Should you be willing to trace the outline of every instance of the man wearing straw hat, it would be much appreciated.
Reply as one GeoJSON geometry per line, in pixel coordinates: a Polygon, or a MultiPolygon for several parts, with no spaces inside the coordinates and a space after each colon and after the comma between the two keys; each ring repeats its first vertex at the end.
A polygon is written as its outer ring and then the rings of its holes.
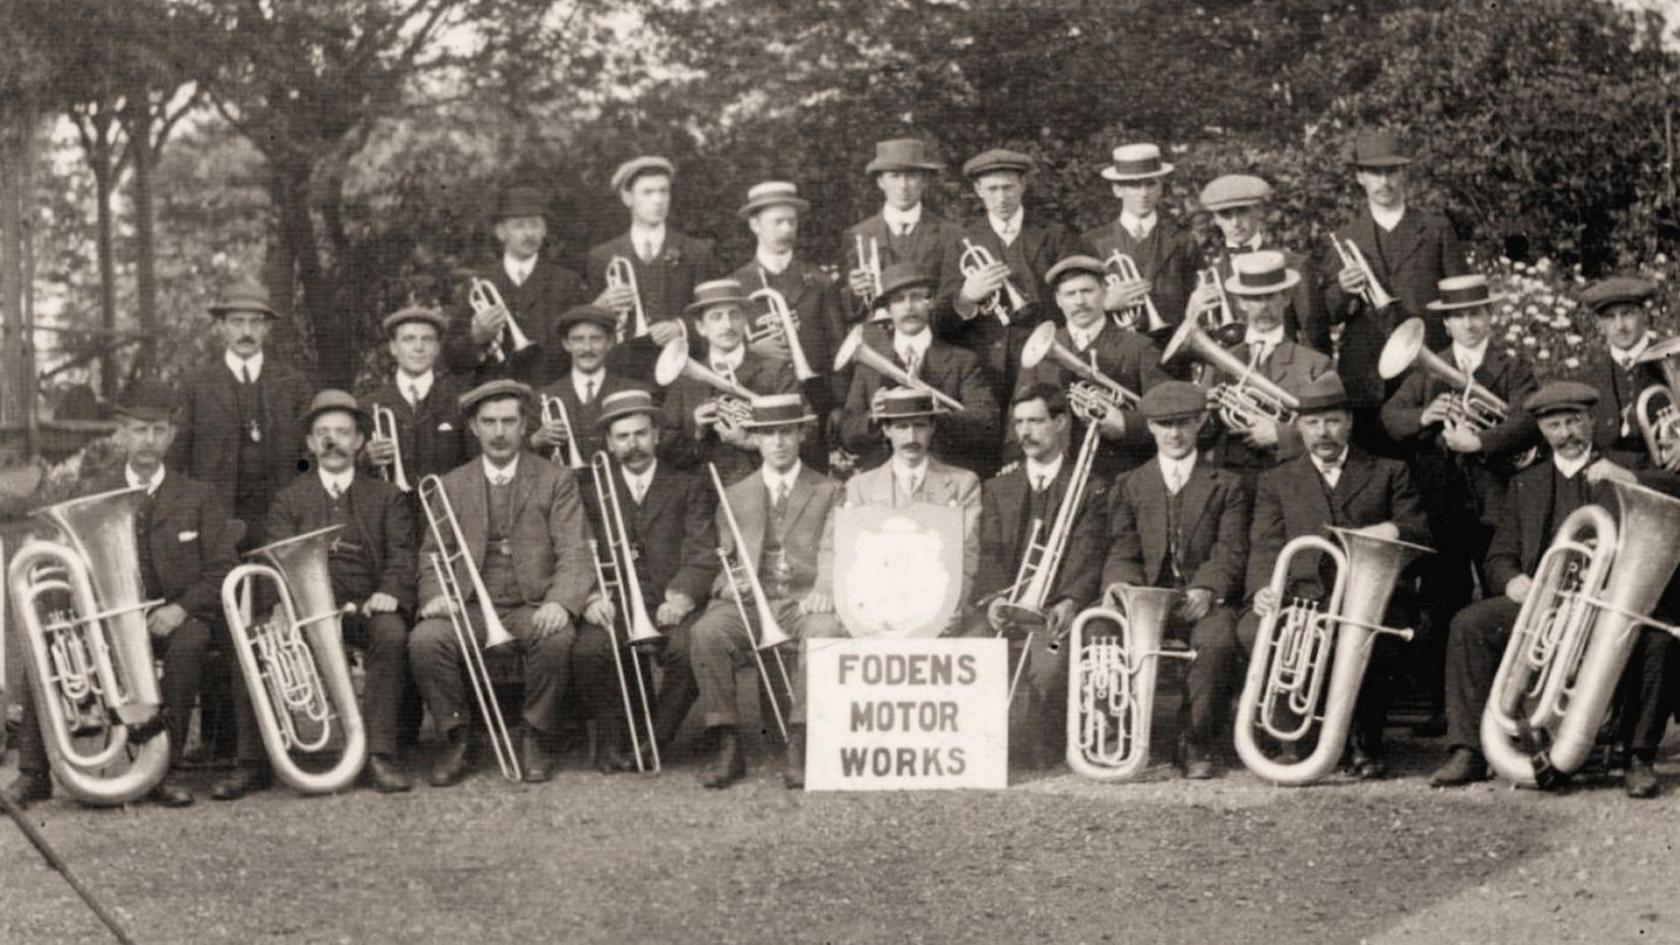
{"type": "Polygon", "coordinates": [[[926,189],[945,165],[930,154],[923,141],[909,137],[876,142],[875,155],[864,170],[884,197],[880,212],[848,228],[843,236],[841,257],[848,260],[847,290],[854,302],[846,311],[863,311],[861,299],[872,298],[871,312],[865,313],[865,318],[884,318],[885,302],[874,280],[892,265],[909,263],[930,274],[940,273],[947,245],[955,241],[958,227],[928,209],[923,200],[926,189]],[[876,267],[873,273],[865,270],[859,255],[859,246],[876,267]]]}
{"type": "Polygon", "coordinates": [[[1159,212],[1166,177],[1175,170],[1172,164],[1164,161],[1158,146],[1151,143],[1127,143],[1112,149],[1111,163],[1100,170],[1100,177],[1110,182],[1112,192],[1121,202],[1121,212],[1115,220],[1082,235],[1096,257],[1106,263],[1116,251],[1130,258],[1148,287],[1148,293],[1161,317],[1170,326],[1180,323],[1204,260],[1191,232],[1159,212]]]}
{"type": "MultiPolygon", "coordinates": [[[[1210,267],[1219,280],[1228,280],[1234,273],[1233,259],[1240,255],[1269,249],[1283,252],[1287,267],[1301,275],[1290,294],[1282,317],[1287,338],[1328,355],[1332,353],[1330,326],[1318,280],[1317,268],[1312,258],[1277,245],[1265,227],[1264,209],[1272,194],[1272,187],[1261,177],[1242,174],[1230,174],[1215,178],[1202,189],[1197,201],[1213,218],[1220,235],[1219,246],[1210,267]]],[[[1197,311],[1218,304],[1218,290],[1212,284],[1196,288],[1189,303],[1190,311],[1197,311]]]]}

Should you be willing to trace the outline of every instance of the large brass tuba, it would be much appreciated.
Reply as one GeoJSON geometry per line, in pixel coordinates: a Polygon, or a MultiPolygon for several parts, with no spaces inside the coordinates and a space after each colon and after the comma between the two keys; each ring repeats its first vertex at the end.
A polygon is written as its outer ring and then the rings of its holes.
{"type": "Polygon", "coordinates": [[[58,528],[62,541],[27,540],[8,564],[7,579],[12,607],[23,630],[27,670],[50,766],[66,790],[81,802],[97,805],[120,805],[146,794],[167,774],[170,757],[145,610],[157,603],[144,601],[134,520],[145,491],[137,487],[74,499],[35,512],[58,528]],[[97,740],[97,748],[83,748],[84,743],[97,740]]]}
{"type": "Polygon", "coordinates": [[[790,704],[794,698],[793,688],[779,648],[795,640],[780,626],[757,574],[755,563],[746,559],[746,544],[728,499],[727,491],[714,464],[708,463],[708,470],[719,500],[731,546],[717,549],[724,577],[733,592],[732,596],[742,623],[752,643],[751,652],[770,704],[778,730],[784,740],[788,738],[788,730],[771,675],[762,655],[763,651],[770,650],[783,689],[790,704]]]}
{"type": "Polygon", "coordinates": [[[1526,786],[1550,787],[1586,763],[1641,625],[1669,628],[1644,617],[1656,604],[1680,560],[1680,501],[1638,485],[1611,481],[1619,511],[1617,519],[1599,505],[1578,508],[1563,523],[1541,561],[1514,626],[1481,720],[1482,751],[1494,770],[1509,781],[1526,786]]]}
{"type": "Polygon", "coordinates": [[[328,569],[329,548],[343,526],[335,525],[275,542],[246,553],[253,561],[232,568],[221,586],[224,615],[267,754],[279,779],[305,794],[331,793],[349,786],[359,774],[368,754],[366,735],[343,644],[342,611],[335,601],[328,569]],[[253,625],[249,605],[258,580],[271,583],[278,604],[269,620],[253,625]],[[308,770],[293,759],[292,752],[313,756],[325,753],[337,740],[343,743],[336,761],[324,770],[308,770]]]}
{"type": "MultiPolygon", "coordinates": [[[[638,646],[659,641],[662,637],[648,613],[635,563],[637,551],[628,533],[611,460],[606,452],[600,450],[592,457],[590,466],[602,527],[605,549],[594,538],[589,541],[600,593],[613,603],[624,629],[625,643],[629,645],[631,667],[654,772],[662,769],[652,715],[652,703],[647,691],[638,646]]],[[[635,762],[639,771],[646,771],[632,705],[631,686],[626,674],[615,628],[607,627],[635,762]]]]}
{"type": "Polygon", "coordinates": [[[1661,467],[1666,452],[1672,452],[1675,443],[1680,441],[1680,405],[1676,401],[1680,394],[1680,335],[1651,345],[1638,359],[1638,363],[1656,363],[1666,382],[1649,386],[1639,395],[1634,408],[1635,417],[1653,463],[1661,467]]]}
{"type": "Polygon", "coordinates": [[[1057,339],[1058,325],[1046,321],[1035,328],[1024,344],[1021,353],[1021,367],[1025,370],[1032,370],[1046,358],[1053,360],[1076,379],[1069,392],[1070,399],[1081,404],[1086,415],[1093,415],[1093,411],[1083,404],[1107,402],[1124,409],[1136,409],[1141,399],[1139,395],[1104,374],[1092,363],[1086,362],[1057,339]]]}
{"type": "Polygon", "coordinates": [[[1188,351],[1205,364],[1225,374],[1231,380],[1213,386],[1209,391],[1210,400],[1217,405],[1221,419],[1229,430],[1240,433],[1250,430],[1262,419],[1284,424],[1292,423],[1300,403],[1296,397],[1233,355],[1208,336],[1196,318],[1188,318],[1179,325],[1163,351],[1162,364],[1167,364],[1188,351]]]}
{"type": "Polygon", "coordinates": [[[1244,765],[1262,779],[1285,786],[1315,782],[1332,771],[1342,753],[1351,725],[1354,708],[1377,634],[1390,634],[1409,640],[1413,631],[1388,627],[1380,623],[1401,571],[1416,556],[1434,551],[1408,542],[1384,539],[1346,528],[1332,528],[1336,541],[1308,534],[1289,541],[1280,552],[1269,585],[1278,597],[1277,609],[1261,621],[1237,710],[1235,745],[1244,765]],[[1312,600],[1285,600],[1294,557],[1320,551],[1334,562],[1336,575],[1333,588],[1322,606],[1312,600]],[[1273,760],[1259,742],[1262,733],[1293,748],[1311,737],[1317,725],[1313,751],[1297,762],[1273,760]]]}
{"type": "Polygon", "coordinates": [[[962,403],[914,376],[887,356],[865,342],[863,336],[863,325],[853,326],[835,356],[834,371],[838,373],[854,361],[870,368],[897,385],[914,389],[926,393],[937,402],[952,412],[961,412],[965,409],[962,403]]]}
{"type": "Polygon", "coordinates": [[[1092,779],[1109,781],[1128,780],[1147,767],[1158,662],[1160,658],[1195,659],[1194,650],[1163,650],[1162,642],[1167,621],[1183,595],[1179,590],[1118,584],[1109,588],[1102,602],[1078,614],[1069,631],[1067,730],[1067,763],[1075,773],[1092,779]],[[1086,625],[1095,619],[1117,623],[1120,635],[1086,636],[1086,625]]]}

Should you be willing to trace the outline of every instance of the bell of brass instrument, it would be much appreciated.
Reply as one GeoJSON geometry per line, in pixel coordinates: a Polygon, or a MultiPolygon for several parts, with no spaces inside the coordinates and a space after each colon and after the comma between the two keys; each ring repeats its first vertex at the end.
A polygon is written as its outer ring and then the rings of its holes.
{"type": "Polygon", "coordinates": [[[1659,467],[1663,465],[1665,452],[1671,452],[1675,443],[1680,440],[1680,407],[1677,407],[1676,392],[1680,390],[1680,335],[1653,344],[1637,359],[1637,363],[1656,363],[1664,378],[1664,383],[1650,385],[1641,392],[1634,407],[1635,417],[1653,464],[1659,467]]]}
{"type": "Polygon", "coordinates": [[[750,401],[755,396],[752,391],[731,378],[726,377],[690,357],[685,339],[680,338],[666,344],[655,364],[655,382],[662,387],[668,387],[682,376],[719,392],[714,399],[722,416],[737,427],[750,420],[750,401]]]}
{"type": "Polygon", "coordinates": [[[1169,363],[1187,352],[1232,379],[1210,388],[1210,401],[1217,405],[1221,419],[1229,430],[1240,433],[1251,430],[1260,419],[1282,424],[1292,423],[1299,406],[1298,398],[1241,361],[1207,335],[1197,320],[1192,318],[1181,323],[1163,350],[1162,364],[1169,363]]]}
{"type": "Polygon", "coordinates": [[[759,318],[761,331],[755,332],[749,331],[748,342],[749,346],[766,342],[778,336],[786,346],[788,357],[797,379],[802,383],[817,376],[804,353],[799,339],[797,316],[789,307],[783,294],[766,284],[762,288],[751,293],[749,299],[765,301],[768,311],[759,318]]]}
{"type": "MultiPolygon", "coordinates": [[[[1007,279],[1001,288],[981,305],[985,311],[1005,321],[1024,308],[1027,300],[1023,294],[1007,279]]],[[[961,241],[964,247],[959,261],[960,271],[966,277],[995,264],[997,260],[986,247],[965,238],[961,241]]]]}
{"type": "Polygon", "coordinates": [[[629,337],[642,337],[649,332],[649,324],[641,297],[634,265],[628,257],[616,255],[609,259],[605,272],[605,280],[609,287],[627,286],[635,295],[631,308],[619,312],[618,327],[616,333],[618,342],[622,343],[626,338],[627,327],[634,331],[629,337]]]}
{"type": "Polygon", "coordinates": [[[1046,322],[1035,328],[1024,344],[1021,354],[1021,368],[1030,371],[1046,358],[1050,358],[1076,379],[1075,386],[1084,386],[1088,391],[1087,396],[1093,396],[1123,409],[1136,409],[1141,400],[1140,396],[1104,374],[1092,363],[1087,363],[1057,338],[1058,327],[1054,323],[1046,322]]]}
{"type": "Polygon", "coordinates": [[[224,615],[267,754],[279,779],[307,795],[329,793],[347,788],[359,774],[368,756],[366,734],[343,645],[342,612],[334,598],[328,564],[329,548],[343,526],[335,525],[278,541],[246,553],[253,561],[234,567],[225,578],[221,590],[224,615]],[[270,582],[279,604],[270,620],[254,625],[248,607],[258,580],[270,582]],[[291,754],[321,755],[337,738],[343,740],[339,757],[326,771],[306,770],[291,754]]]}
{"type": "MultiPolygon", "coordinates": [[[[505,302],[495,284],[489,280],[474,276],[471,281],[468,298],[469,304],[475,315],[497,308],[506,308],[505,302]]],[[[510,336],[515,353],[522,352],[534,343],[523,333],[509,309],[505,327],[510,336]]],[[[500,333],[491,341],[490,358],[497,362],[505,362],[508,354],[503,349],[500,333]]]]}
{"type": "MultiPolygon", "coordinates": [[[[1167,328],[1168,324],[1159,313],[1151,297],[1145,294],[1141,302],[1135,303],[1122,312],[1117,313],[1117,322],[1120,327],[1147,333],[1153,333],[1167,328]]],[[[1111,287],[1130,282],[1142,281],[1141,272],[1132,258],[1116,249],[1103,263],[1108,270],[1104,282],[1111,287]]]]}
{"type": "Polygon", "coordinates": [[[516,782],[522,779],[516,746],[505,722],[482,651],[510,643],[513,639],[497,614],[440,476],[423,476],[416,489],[437,551],[429,553],[429,564],[449,605],[448,615],[502,777],[516,782]],[[480,610],[485,639],[482,648],[472,632],[466,595],[457,573],[458,566],[467,576],[480,610]]]}
{"type": "Polygon", "coordinates": [[[933,400],[953,412],[962,412],[964,408],[962,403],[914,376],[887,356],[864,342],[862,324],[852,328],[837,352],[833,369],[837,373],[853,362],[866,366],[897,385],[927,393],[933,400]]]}
{"type": "MultiPolygon", "coordinates": [[[[615,603],[619,620],[623,623],[647,743],[650,747],[653,773],[662,770],[652,715],[652,702],[647,691],[638,646],[657,642],[663,638],[648,613],[635,563],[636,549],[628,534],[610,458],[605,452],[596,452],[591,460],[591,470],[604,538],[604,555],[601,542],[589,541],[600,592],[615,603]]],[[[631,703],[631,689],[615,637],[612,651],[635,761],[639,771],[647,772],[631,703]]]]}
{"type": "Polygon", "coordinates": [[[1378,281],[1361,249],[1352,239],[1342,239],[1331,233],[1329,238],[1342,266],[1346,268],[1353,268],[1364,274],[1366,281],[1365,287],[1361,292],[1361,296],[1372,309],[1380,310],[1392,304],[1395,300],[1378,281]]]}
{"type": "Polygon", "coordinates": [[[412,489],[404,469],[395,414],[391,408],[375,403],[372,407],[375,437],[390,441],[396,450],[391,464],[379,466],[379,475],[388,482],[393,482],[402,493],[410,493],[412,489]]]}
{"type": "Polygon", "coordinates": [[[777,668],[782,687],[791,706],[795,694],[779,648],[795,640],[780,625],[759,579],[755,563],[746,560],[746,544],[728,499],[727,491],[714,464],[708,463],[708,469],[718,500],[732,547],[717,549],[724,577],[733,591],[733,598],[742,623],[753,643],[751,650],[779,731],[784,740],[788,737],[788,730],[771,675],[762,655],[768,649],[777,668]]]}
{"type": "Polygon", "coordinates": [[[569,419],[569,415],[564,403],[559,397],[551,394],[541,394],[541,417],[544,425],[557,422],[562,426],[566,439],[565,447],[555,446],[551,451],[550,460],[558,464],[562,463],[574,470],[582,470],[584,464],[573,427],[569,419]]]}
{"type": "Polygon", "coordinates": [[[1158,661],[1163,658],[1195,659],[1193,650],[1166,650],[1161,647],[1170,614],[1183,596],[1179,590],[1118,584],[1109,588],[1102,603],[1082,611],[1073,621],[1068,634],[1069,646],[1066,761],[1075,774],[1101,781],[1127,781],[1143,771],[1148,763],[1158,661]],[[1120,634],[1087,635],[1087,625],[1093,621],[1108,621],[1117,625],[1120,634]]]}
{"type": "Polygon", "coordinates": [[[145,490],[137,487],[74,499],[38,510],[35,514],[57,526],[60,542],[29,538],[8,562],[7,581],[12,609],[22,629],[27,672],[50,768],[69,794],[88,805],[119,805],[147,794],[168,772],[170,754],[145,610],[161,602],[144,600],[134,520],[145,490]]]}
{"type": "Polygon", "coordinates": [[[1380,622],[1402,570],[1417,555],[1434,552],[1422,546],[1379,538],[1346,528],[1332,528],[1334,541],[1314,535],[1298,537],[1285,544],[1273,570],[1270,587],[1278,597],[1278,609],[1261,620],[1237,710],[1235,744],[1243,764],[1258,777],[1275,784],[1294,786],[1318,781],[1333,770],[1344,750],[1360,688],[1377,634],[1391,634],[1409,641],[1412,630],[1386,627],[1380,622]],[[1333,587],[1322,607],[1315,601],[1285,600],[1294,556],[1313,552],[1328,555],[1337,570],[1333,587]],[[1262,734],[1294,748],[1313,738],[1312,751],[1294,763],[1279,762],[1259,742],[1262,734]]]}
{"type": "Polygon", "coordinates": [[[1673,537],[1680,529],[1680,502],[1645,487],[1611,480],[1619,511],[1615,519],[1602,507],[1589,505],[1576,510],[1565,520],[1541,560],[1513,628],[1480,722],[1481,747],[1492,769],[1517,785],[1547,788],[1580,769],[1588,759],[1642,625],[1677,631],[1647,618],[1680,562],[1680,545],[1673,537]]]}
{"type": "Polygon", "coordinates": [[[1427,348],[1424,342],[1426,327],[1421,319],[1413,318],[1398,326],[1385,344],[1379,359],[1378,374],[1386,380],[1397,376],[1415,365],[1459,390],[1460,394],[1454,401],[1453,422],[1465,425],[1474,432],[1484,432],[1504,421],[1509,409],[1506,402],[1478,383],[1474,379],[1427,348]]]}

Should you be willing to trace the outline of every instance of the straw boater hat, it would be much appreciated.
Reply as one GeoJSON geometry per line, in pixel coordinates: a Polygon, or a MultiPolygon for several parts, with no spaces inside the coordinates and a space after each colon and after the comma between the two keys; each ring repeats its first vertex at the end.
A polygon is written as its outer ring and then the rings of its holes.
{"type": "Polygon", "coordinates": [[[760,211],[771,206],[784,205],[793,206],[800,214],[809,210],[809,203],[800,197],[795,183],[780,181],[770,181],[757,184],[750,188],[747,195],[747,201],[738,211],[738,216],[743,219],[750,218],[760,211]]]}
{"type": "Polygon", "coordinates": [[[879,408],[871,410],[870,419],[880,422],[926,416],[933,417],[946,412],[934,399],[931,393],[924,389],[909,387],[884,388],[879,399],[879,408]]]}
{"type": "Polygon", "coordinates": [[[444,332],[447,322],[443,315],[437,310],[420,306],[408,306],[384,318],[381,326],[388,336],[393,336],[397,328],[409,322],[421,322],[432,325],[440,335],[444,332]]]}
{"type": "Polygon", "coordinates": [[[512,218],[537,217],[546,218],[547,212],[543,197],[535,188],[527,186],[514,186],[509,188],[502,194],[493,217],[496,222],[512,218]]]}
{"type": "Polygon", "coordinates": [[[1265,201],[1271,196],[1272,190],[1269,184],[1261,178],[1251,175],[1232,174],[1219,177],[1208,183],[1201,191],[1198,201],[1203,208],[1211,212],[1256,205],[1265,201]]]}
{"type": "Polygon", "coordinates": [[[1265,296],[1287,291],[1299,282],[1299,273],[1288,268],[1284,254],[1278,251],[1265,250],[1236,255],[1232,259],[1232,274],[1225,282],[1224,287],[1228,293],[1245,296],[1265,296]]]}
{"type": "Polygon", "coordinates": [[[750,301],[739,282],[731,277],[703,282],[695,287],[693,301],[684,308],[685,314],[698,315],[710,307],[721,304],[747,305],[750,301]]]}
{"type": "Polygon", "coordinates": [[[809,422],[817,419],[809,411],[800,393],[789,393],[754,397],[751,402],[751,415],[748,421],[740,425],[744,429],[762,429],[809,422]]]}
{"type": "Polygon", "coordinates": [[[1438,298],[1425,304],[1427,309],[1433,311],[1449,311],[1485,306],[1501,300],[1505,297],[1502,293],[1491,293],[1487,277],[1481,274],[1469,274],[1441,279],[1437,284],[1438,298]]]}
{"type": "Polygon", "coordinates": [[[270,304],[270,295],[266,286],[257,281],[247,278],[238,280],[224,286],[218,297],[208,308],[212,318],[220,318],[232,312],[245,311],[261,313],[271,320],[278,316],[270,304]]]}
{"type": "Polygon", "coordinates": [[[1111,164],[1100,169],[1100,176],[1109,181],[1118,182],[1146,180],[1165,176],[1173,172],[1175,166],[1162,160],[1159,146],[1149,143],[1134,143],[1117,146],[1111,153],[1111,164]]]}
{"type": "Polygon", "coordinates": [[[936,172],[943,169],[944,165],[927,154],[926,144],[918,139],[902,138],[876,142],[876,154],[866,167],[866,174],[873,175],[888,171],[921,171],[936,172]]]}
{"type": "Polygon", "coordinates": [[[1186,381],[1171,380],[1158,383],[1144,394],[1139,406],[1139,412],[1145,419],[1158,421],[1204,414],[1208,411],[1208,390],[1200,386],[1186,381]]]}
{"type": "Polygon", "coordinates": [[[615,392],[601,399],[601,413],[596,424],[598,429],[605,431],[618,419],[639,414],[645,414],[657,419],[658,409],[651,394],[647,390],[632,389],[615,392]]]}
{"type": "Polygon", "coordinates": [[[129,385],[115,406],[113,412],[118,417],[127,417],[148,422],[172,420],[175,414],[178,402],[173,388],[159,381],[151,379],[140,379],[129,385]]]}
{"type": "Polygon", "coordinates": [[[458,404],[464,415],[474,416],[481,405],[487,401],[511,397],[517,398],[528,405],[532,397],[532,389],[525,384],[508,378],[503,378],[484,383],[462,394],[458,399],[458,404]]]}
{"type": "Polygon", "coordinates": [[[1407,166],[1414,161],[1402,145],[1398,135],[1390,131],[1368,131],[1360,134],[1355,140],[1350,150],[1347,163],[1360,168],[1393,168],[1407,166]]]}
{"type": "Polygon", "coordinates": [[[1655,297],[1659,286],[1653,281],[1629,276],[1612,276],[1593,283],[1580,292],[1577,299],[1597,315],[1607,314],[1617,307],[1629,305],[1638,306],[1655,297]]]}
{"type": "Polygon", "coordinates": [[[990,173],[1004,171],[1025,175],[1032,169],[1034,161],[1031,157],[1022,153],[1006,149],[990,149],[966,161],[962,168],[963,175],[971,180],[990,173]]]}
{"type": "Polygon", "coordinates": [[[935,276],[914,263],[905,262],[889,265],[883,271],[881,277],[881,291],[878,296],[884,300],[891,298],[893,294],[903,289],[919,285],[933,287],[936,282],[935,276]]]}
{"type": "Polygon", "coordinates": [[[358,428],[364,430],[371,426],[371,418],[354,396],[346,391],[335,389],[324,389],[314,395],[308,409],[303,413],[302,422],[305,429],[311,427],[316,417],[323,413],[341,411],[351,414],[358,428]]]}
{"type": "Polygon", "coordinates": [[[1552,413],[1574,410],[1587,411],[1600,399],[1597,389],[1589,385],[1573,381],[1552,381],[1539,388],[1523,400],[1523,409],[1533,417],[1540,418],[1552,413]]]}
{"type": "Polygon", "coordinates": [[[669,177],[674,176],[674,168],[671,162],[660,156],[638,156],[619,165],[610,177],[610,184],[614,192],[623,190],[632,185],[639,176],[650,173],[659,174],[669,177]]]}

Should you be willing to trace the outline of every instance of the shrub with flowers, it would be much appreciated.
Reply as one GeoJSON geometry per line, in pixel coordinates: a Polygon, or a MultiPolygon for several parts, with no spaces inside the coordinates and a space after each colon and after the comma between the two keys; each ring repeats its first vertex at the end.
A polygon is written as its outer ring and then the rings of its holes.
{"type": "MultiPolygon", "coordinates": [[[[1595,315],[1576,300],[1579,293],[1589,282],[1580,274],[1580,267],[1558,267],[1545,258],[1531,264],[1500,258],[1484,268],[1495,290],[1506,297],[1494,306],[1492,336],[1496,343],[1503,343],[1530,361],[1540,381],[1583,377],[1608,358],[1608,349],[1599,334],[1595,315]]],[[[1668,258],[1658,254],[1651,265],[1640,268],[1638,275],[1659,282],[1659,294],[1646,306],[1652,313],[1651,330],[1656,338],[1666,338],[1680,331],[1680,297],[1668,258]]]]}

